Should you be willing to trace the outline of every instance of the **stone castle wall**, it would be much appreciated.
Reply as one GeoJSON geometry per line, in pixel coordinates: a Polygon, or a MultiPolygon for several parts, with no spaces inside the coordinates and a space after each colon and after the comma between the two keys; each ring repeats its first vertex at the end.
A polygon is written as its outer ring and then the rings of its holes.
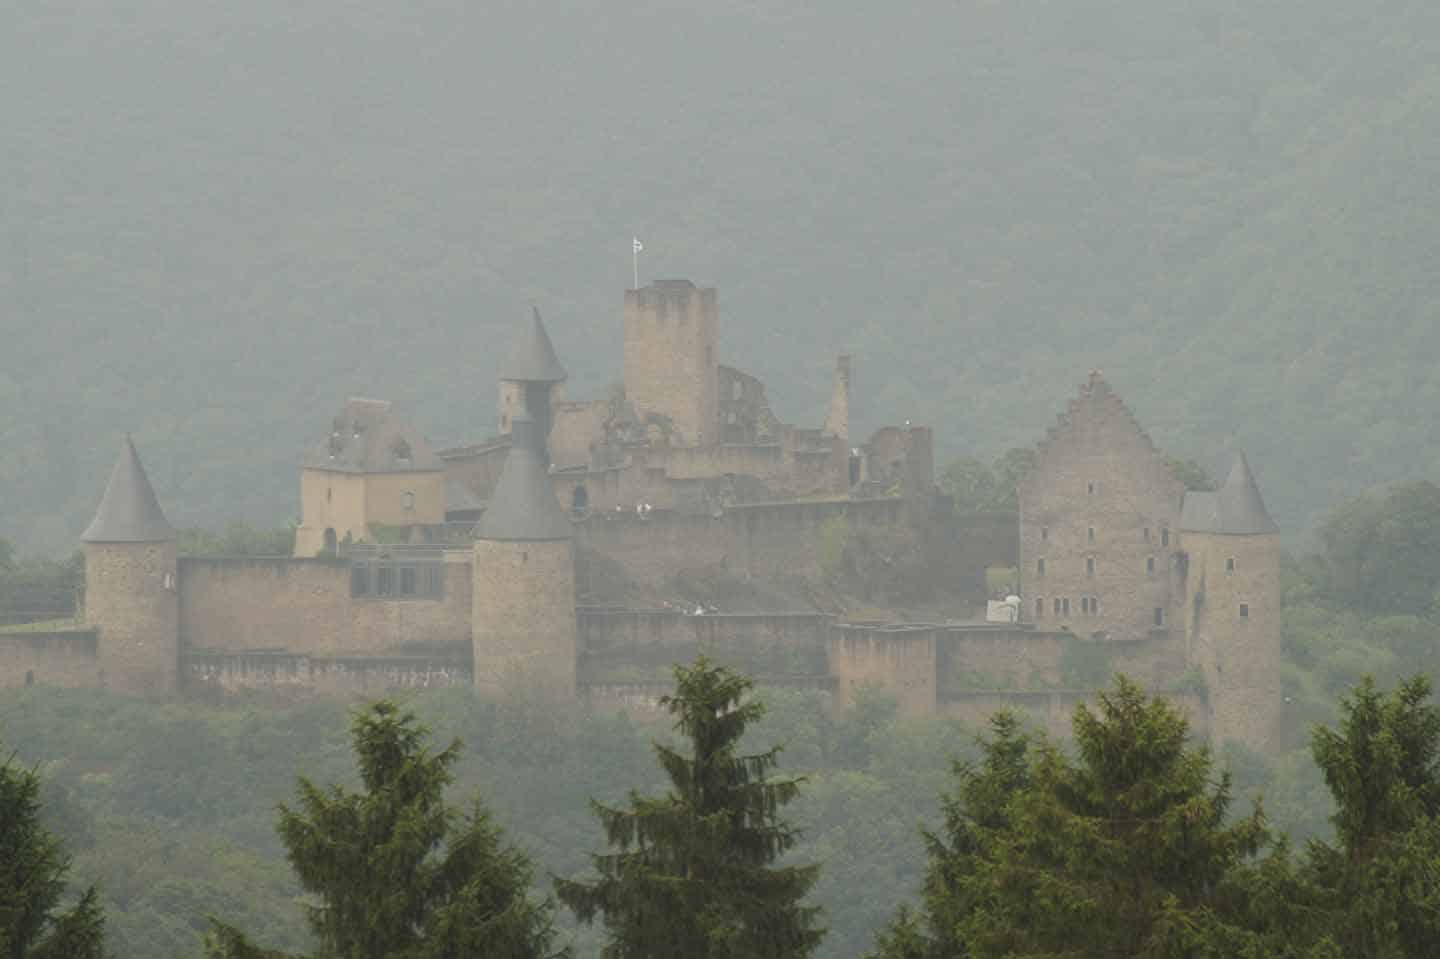
{"type": "Polygon", "coordinates": [[[97,629],[75,629],[69,630],[16,632],[0,633],[0,688],[33,685],[86,688],[104,686],[104,678],[100,664],[97,629]]]}
{"type": "Polygon", "coordinates": [[[184,557],[179,562],[179,637],[185,649],[224,652],[275,650],[311,655],[380,655],[416,641],[469,641],[471,606],[470,566],[464,553],[447,552],[442,598],[351,597],[350,562],[343,559],[298,559],[267,557],[184,557]]]}
{"type": "Polygon", "coordinates": [[[475,686],[492,695],[515,683],[542,686],[557,696],[574,696],[578,660],[574,544],[571,540],[512,542],[479,539],[474,542],[472,615],[475,686]]]}
{"type": "Polygon", "coordinates": [[[1179,551],[1177,528],[1184,488],[1123,404],[1099,379],[1072,402],[1060,425],[1042,445],[1036,467],[1020,488],[1020,569],[1024,618],[1052,630],[1063,626],[1076,633],[1105,639],[1134,640],[1168,628],[1178,594],[1176,557],[1179,551]]]}
{"type": "Polygon", "coordinates": [[[684,446],[703,445],[718,441],[718,362],[716,356],[718,329],[718,299],[714,288],[698,289],[687,281],[662,281],[643,289],[626,291],[624,309],[624,379],[627,398],[642,421],[653,415],[666,421],[684,446]]]}
{"type": "Polygon", "coordinates": [[[178,615],[175,542],[145,543],[86,543],[84,547],[86,584],[85,619],[88,625],[100,627],[99,664],[105,685],[118,690],[137,693],[166,691],[178,688],[178,615]]]}

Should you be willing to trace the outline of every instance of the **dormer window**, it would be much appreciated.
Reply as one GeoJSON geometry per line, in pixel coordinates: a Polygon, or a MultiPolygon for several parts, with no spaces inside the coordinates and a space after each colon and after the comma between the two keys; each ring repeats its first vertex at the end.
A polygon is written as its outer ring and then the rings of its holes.
{"type": "Polygon", "coordinates": [[[391,449],[396,462],[402,465],[410,465],[412,458],[412,450],[410,444],[402,437],[396,439],[392,445],[391,449]]]}

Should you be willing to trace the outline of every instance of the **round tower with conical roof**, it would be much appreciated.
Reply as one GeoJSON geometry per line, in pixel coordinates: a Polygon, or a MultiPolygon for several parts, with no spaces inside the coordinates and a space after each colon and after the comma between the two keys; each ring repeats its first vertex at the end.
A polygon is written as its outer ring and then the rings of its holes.
{"type": "Polygon", "coordinates": [[[132,694],[172,691],[179,686],[179,643],[176,539],[174,530],[164,515],[132,442],[127,436],[93,521],[82,536],[85,565],[85,619],[99,631],[98,652],[103,684],[132,694]]]}
{"type": "MultiPolygon", "coordinates": [[[[542,440],[547,442],[552,424],[552,408],[559,400],[563,381],[568,377],[559,361],[537,308],[532,308],[532,317],[499,369],[499,430],[502,435],[512,433],[512,421],[518,414],[525,413],[534,421],[542,440]]],[[[542,442],[542,456],[549,453],[542,442]]]]}
{"type": "Polygon", "coordinates": [[[579,635],[575,607],[575,561],[573,525],[557,501],[545,461],[543,439],[533,418],[523,410],[511,418],[511,444],[500,478],[478,526],[473,555],[472,630],[475,687],[491,695],[517,684],[566,699],[575,696],[579,635]]]}
{"type": "Polygon", "coordinates": [[[1269,515],[1245,455],[1239,453],[1223,486],[1215,492],[1186,492],[1181,520],[1181,539],[1187,567],[1184,611],[1188,661],[1203,672],[1208,697],[1212,740],[1218,744],[1232,739],[1260,751],[1271,746],[1283,703],[1280,672],[1281,648],[1280,548],[1279,529],[1269,515]]]}

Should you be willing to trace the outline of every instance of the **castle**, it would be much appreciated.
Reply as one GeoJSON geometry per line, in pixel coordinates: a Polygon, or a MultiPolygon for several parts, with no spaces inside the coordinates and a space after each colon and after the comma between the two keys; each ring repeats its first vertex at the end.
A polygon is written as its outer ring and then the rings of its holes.
{"type": "Polygon", "coordinates": [[[825,425],[798,429],[775,418],[760,380],[717,362],[717,294],[684,281],[663,281],[625,294],[624,390],[596,401],[568,401],[561,390],[567,376],[537,312],[500,368],[499,434],[478,444],[435,450],[384,401],[352,399],[301,462],[302,517],[292,557],[177,556],[176,538],[128,438],[83,541],[86,579],[82,623],[67,629],[0,633],[0,685],[43,683],[134,691],[279,689],[369,695],[396,688],[471,685],[488,695],[515,688],[643,708],[667,690],[664,666],[703,650],[742,665],[767,683],[823,690],[842,708],[866,685],[892,692],[905,715],[946,714],[978,722],[999,706],[1019,707],[1056,732],[1064,731],[1072,707],[1121,670],[1180,700],[1202,733],[1263,749],[1273,736],[1280,705],[1279,535],[1243,455],[1217,491],[1187,491],[1105,378],[1094,372],[1045,438],[1019,493],[1020,514],[958,521],[934,487],[930,431],[919,426],[885,427],[858,445],[850,440],[851,363],[839,357],[825,425]],[[753,579],[815,568],[822,538],[837,525],[899,533],[922,560],[959,583],[982,583],[985,566],[1018,567],[1020,607],[1000,622],[910,623],[842,622],[818,611],[734,614],[594,603],[584,583],[598,563],[616,564],[637,580],[654,582],[683,566],[712,566],[753,579]]]}

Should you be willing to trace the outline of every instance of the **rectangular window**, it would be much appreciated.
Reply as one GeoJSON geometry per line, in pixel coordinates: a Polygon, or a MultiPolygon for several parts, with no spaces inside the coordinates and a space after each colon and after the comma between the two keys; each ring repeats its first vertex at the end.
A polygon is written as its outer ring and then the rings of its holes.
{"type": "Polygon", "coordinates": [[[1091,611],[1092,615],[1099,616],[1099,602],[1098,597],[1092,597],[1091,602],[1091,611]]]}
{"type": "Polygon", "coordinates": [[[1145,542],[1149,542],[1151,537],[1149,527],[1145,527],[1142,531],[1143,539],[1145,542]]]}
{"type": "Polygon", "coordinates": [[[425,578],[424,585],[424,591],[427,596],[439,597],[443,595],[444,577],[445,567],[441,564],[432,564],[424,567],[425,578]]]}
{"type": "Polygon", "coordinates": [[[403,596],[414,596],[417,591],[417,572],[415,566],[401,566],[399,570],[399,593],[403,596]]]}
{"type": "Polygon", "coordinates": [[[1043,598],[1037,598],[1035,602],[1035,615],[1037,619],[1043,618],[1045,606],[1043,598]]]}
{"type": "Polygon", "coordinates": [[[1062,607],[1063,615],[1068,617],[1070,614],[1070,598],[1065,598],[1062,602],[1062,607]]]}
{"type": "Polygon", "coordinates": [[[1096,566],[1094,557],[1087,557],[1086,562],[1086,570],[1087,576],[1092,577],[1095,575],[1095,570],[1096,566]]]}
{"type": "Polygon", "coordinates": [[[1045,575],[1045,558],[1038,558],[1036,568],[1037,576],[1042,577],[1045,575]]]}
{"type": "Polygon", "coordinates": [[[394,595],[394,567],[380,566],[376,568],[375,587],[375,595],[388,596],[394,595]]]}
{"type": "Polygon", "coordinates": [[[358,564],[351,567],[351,590],[352,596],[364,596],[369,593],[370,583],[370,572],[368,566],[358,564]]]}
{"type": "Polygon", "coordinates": [[[1093,543],[1095,542],[1095,528],[1090,526],[1087,530],[1087,538],[1088,542],[1093,543]]]}
{"type": "Polygon", "coordinates": [[[1161,535],[1161,546],[1169,546],[1170,534],[1168,528],[1162,528],[1161,535]]]}
{"type": "Polygon", "coordinates": [[[1042,542],[1048,541],[1048,527],[1041,527],[1041,538],[1042,542]]]}
{"type": "Polygon", "coordinates": [[[1245,603],[1241,603],[1239,607],[1239,614],[1241,618],[1249,618],[1249,606],[1245,603]]]}
{"type": "Polygon", "coordinates": [[[1165,626],[1164,607],[1156,607],[1153,611],[1153,625],[1156,627],[1161,627],[1165,626]]]}
{"type": "Polygon", "coordinates": [[[1236,567],[1236,562],[1234,557],[1229,557],[1226,561],[1226,569],[1227,573],[1233,573],[1236,567]]]}
{"type": "Polygon", "coordinates": [[[1156,566],[1154,557],[1147,557],[1146,564],[1146,569],[1147,575],[1154,575],[1156,566]]]}
{"type": "Polygon", "coordinates": [[[1061,613],[1061,598],[1053,598],[1053,611],[1054,615],[1059,616],[1061,613]]]}

